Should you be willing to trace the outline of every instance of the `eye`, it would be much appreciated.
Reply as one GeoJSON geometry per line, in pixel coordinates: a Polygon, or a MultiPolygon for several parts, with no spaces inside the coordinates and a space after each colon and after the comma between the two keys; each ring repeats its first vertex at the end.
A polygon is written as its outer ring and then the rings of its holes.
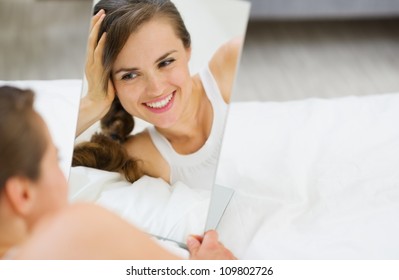
{"type": "Polygon", "coordinates": [[[166,59],[160,62],[158,66],[160,68],[166,67],[167,66],[173,63],[176,60],[173,58],[170,58],[166,59]]]}
{"type": "Polygon", "coordinates": [[[124,80],[131,80],[137,77],[138,75],[135,73],[126,73],[128,74],[124,74],[121,79],[124,80]]]}

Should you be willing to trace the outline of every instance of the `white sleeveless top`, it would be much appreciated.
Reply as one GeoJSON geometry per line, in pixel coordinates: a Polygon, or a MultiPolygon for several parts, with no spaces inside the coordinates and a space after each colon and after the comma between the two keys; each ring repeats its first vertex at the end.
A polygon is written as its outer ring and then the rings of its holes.
{"type": "Polygon", "coordinates": [[[220,151],[225,122],[226,115],[228,107],[223,98],[216,82],[207,65],[199,74],[204,89],[213,109],[213,120],[210,134],[204,145],[197,151],[191,154],[186,155],[178,154],[167,139],[162,135],[153,127],[148,128],[150,136],[154,144],[160,153],[170,166],[170,183],[173,184],[179,181],[192,188],[212,189],[216,172],[217,164],[220,151]]]}

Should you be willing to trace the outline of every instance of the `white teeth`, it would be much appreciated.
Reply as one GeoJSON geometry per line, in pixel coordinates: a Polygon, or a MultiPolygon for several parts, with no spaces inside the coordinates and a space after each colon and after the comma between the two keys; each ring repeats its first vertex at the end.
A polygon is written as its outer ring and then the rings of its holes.
{"type": "Polygon", "coordinates": [[[157,102],[153,102],[145,103],[147,106],[153,108],[160,109],[166,106],[172,98],[173,96],[173,94],[171,94],[166,97],[166,98],[162,100],[157,102]]]}

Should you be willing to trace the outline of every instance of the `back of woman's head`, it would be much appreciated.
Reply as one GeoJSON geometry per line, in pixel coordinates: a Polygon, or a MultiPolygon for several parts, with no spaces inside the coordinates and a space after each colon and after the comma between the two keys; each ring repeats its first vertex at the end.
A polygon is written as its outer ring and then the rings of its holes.
{"type": "Polygon", "coordinates": [[[42,118],[33,110],[34,93],[29,90],[23,90],[13,87],[3,85],[0,89],[0,188],[3,188],[7,180],[14,176],[22,176],[32,180],[38,179],[40,171],[40,163],[46,150],[47,142],[40,122],[42,118]]]}
{"type": "Polygon", "coordinates": [[[177,36],[182,41],[184,48],[190,48],[191,44],[191,38],[182,18],[175,5],[169,0],[102,0],[95,5],[94,14],[103,9],[106,14],[98,34],[98,41],[105,31],[108,35],[105,43],[103,56],[104,74],[104,89],[106,89],[108,79],[111,75],[111,69],[118,55],[123,48],[130,35],[134,33],[144,24],[155,18],[162,18],[168,20],[172,26],[177,36]]]}

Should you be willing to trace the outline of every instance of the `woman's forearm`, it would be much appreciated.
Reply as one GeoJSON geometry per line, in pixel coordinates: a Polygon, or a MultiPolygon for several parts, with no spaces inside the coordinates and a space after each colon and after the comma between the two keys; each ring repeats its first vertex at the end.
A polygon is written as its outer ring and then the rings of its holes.
{"type": "Polygon", "coordinates": [[[81,99],[79,108],[79,112],[77,125],[76,130],[76,137],[77,137],[85,131],[91,126],[102,118],[107,112],[109,108],[110,107],[102,108],[87,96],[86,96],[81,99]]]}

